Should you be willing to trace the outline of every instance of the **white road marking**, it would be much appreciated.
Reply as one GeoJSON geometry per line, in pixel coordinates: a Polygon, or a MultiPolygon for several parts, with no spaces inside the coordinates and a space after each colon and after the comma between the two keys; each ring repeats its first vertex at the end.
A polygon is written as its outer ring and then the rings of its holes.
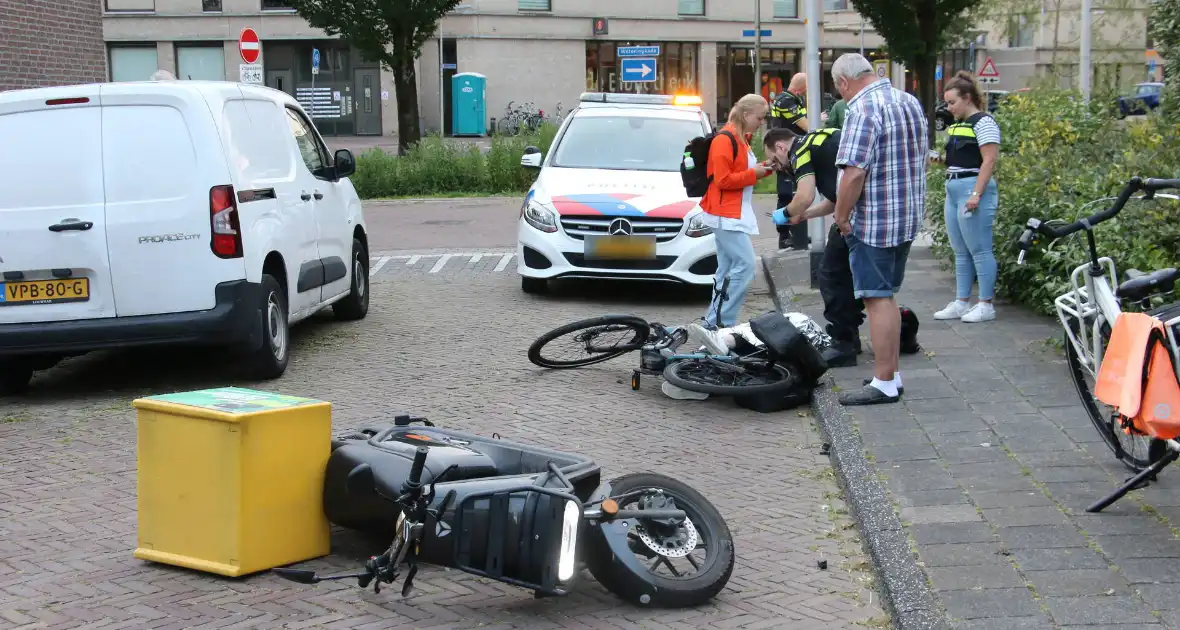
{"type": "Polygon", "coordinates": [[[407,264],[409,266],[416,264],[421,257],[420,255],[414,255],[409,257],[407,264]]]}
{"type": "Polygon", "coordinates": [[[476,253],[471,256],[470,263],[474,264],[479,262],[482,259],[483,255],[482,253],[476,253]]]}
{"type": "Polygon", "coordinates": [[[389,262],[393,258],[390,256],[383,256],[376,259],[376,264],[372,268],[369,275],[375,275],[383,266],[389,262]]]}
{"type": "Polygon", "coordinates": [[[504,270],[507,266],[515,253],[507,253],[502,255],[502,257],[500,261],[495,268],[493,272],[500,272],[504,270]]]}
{"type": "Polygon", "coordinates": [[[453,255],[454,254],[443,254],[431,269],[428,273],[436,273],[442,269],[453,255]]]}

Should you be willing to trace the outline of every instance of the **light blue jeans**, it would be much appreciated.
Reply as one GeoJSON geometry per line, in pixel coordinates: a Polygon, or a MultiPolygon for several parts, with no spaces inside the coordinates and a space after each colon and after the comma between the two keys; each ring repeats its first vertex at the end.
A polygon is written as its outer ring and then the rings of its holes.
{"type": "Polygon", "coordinates": [[[713,298],[705,318],[706,325],[713,327],[729,327],[737,325],[737,318],[747,292],[755,276],[755,266],[756,258],[750,235],[740,231],[718,229],[714,231],[718,263],[714,283],[713,298]],[[718,314],[717,307],[720,298],[718,294],[722,287],[725,278],[729,278],[728,294],[718,314]]]}
{"type": "Polygon", "coordinates": [[[960,214],[977,182],[976,176],[946,180],[946,197],[944,212],[948,236],[955,255],[956,297],[961,300],[969,299],[973,283],[978,279],[980,300],[993,300],[997,273],[997,266],[993,250],[993,227],[998,204],[998,187],[994,178],[989,178],[976,210],[966,215],[960,214]]]}

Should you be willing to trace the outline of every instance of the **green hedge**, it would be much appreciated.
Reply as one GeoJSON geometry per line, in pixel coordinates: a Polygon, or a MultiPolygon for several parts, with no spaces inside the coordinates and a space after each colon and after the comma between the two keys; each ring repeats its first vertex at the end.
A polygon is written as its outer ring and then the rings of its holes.
{"type": "Polygon", "coordinates": [[[532,145],[547,153],[556,133],[556,125],[544,124],[536,134],[493,138],[490,149],[484,154],[476,145],[444,141],[436,136],[426,137],[400,158],[375,147],[357,157],[357,172],[350,178],[362,199],[402,197],[481,195],[527,192],[538,171],[521,167],[520,160],[525,148],[532,145]]]}
{"type": "MultiPolygon", "coordinates": [[[[1155,113],[1144,120],[1117,120],[1110,95],[1096,95],[1087,106],[1076,93],[1048,88],[1038,88],[1011,96],[995,116],[1002,130],[1002,147],[997,169],[999,200],[995,230],[995,250],[999,266],[997,297],[1026,305],[1043,314],[1054,314],[1053,299],[1068,289],[1071,269],[1087,260],[1085,231],[1061,239],[1049,247],[1042,241],[1028,253],[1023,266],[1017,266],[1015,242],[1029,217],[1069,223],[1109,206],[1109,201],[1081,208],[1089,202],[1118,194],[1130,177],[1180,177],[1180,125],[1171,124],[1155,113]]],[[[1146,271],[1180,264],[1180,203],[1159,199],[1152,201],[1131,201],[1120,215],[1094,229],[1099,255],[1112,257],[1120,274],[1129,267],[1146,271]]],[[[928,179],[927,218],[932,225],[935,250],[953,265],[953,255],[946,237],[944,216],[945,180],[942,166],[931,166],[928,179]]]]}

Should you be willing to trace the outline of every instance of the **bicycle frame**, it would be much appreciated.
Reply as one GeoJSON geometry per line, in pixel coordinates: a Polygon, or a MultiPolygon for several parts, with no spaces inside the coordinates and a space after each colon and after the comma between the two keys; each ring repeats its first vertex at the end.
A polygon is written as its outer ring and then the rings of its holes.
{"type": "Polygon", "coordinates": [[[1097,261],[1102,272],[1097,275],[1093,274],[1093,263],[1087,263],[1077,266],[1071,274],[1071,290],[1055,299],[1055,306],[1061,323],[1083,366],[1096,378],[1105,348],[1102,341],[1101,328],[1104,323],[1113,326],[1122,310],[1112,288],[1110,279],[1118,277],[1113,260],[1108,257],[1101,257],[1097,261]],[[1070,319],[1076,321],[1077,333],[1073,332],[1070,319]]]}

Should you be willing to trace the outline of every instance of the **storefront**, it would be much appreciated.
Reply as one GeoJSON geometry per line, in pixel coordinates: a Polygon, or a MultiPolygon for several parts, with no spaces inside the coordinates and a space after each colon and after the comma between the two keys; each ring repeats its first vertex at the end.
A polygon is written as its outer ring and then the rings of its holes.
{"type": "Polygon", "coordinates": [[[382,134],[380,71],[378,65],[364,62],[357,52],[335,40],[304,40],[296,42],[277,41],[264,43],[265,53],[263,61],[266,85],[293,95],[311,116],[320,133],[326,136],[377,135],[382,134]],[[320,56],[318,74],[312,74],[312,48],[318,48],[320,56]]]}
{"type": "MultiPolygon", "coordinates": [[[[718,118],[723,117],[735,101],[754,89],[754,47],[748,44],[719,44],[717,48],[717,106],[718,118]]],[[[779,46],[763,46],[760,51],[761,93],[768,101],[788,87],[791,76],[803,70],[801,65],[802,49],[779,46]]]]}
{"type": "Polygon", "coordinates": [[[698,63],[699,44],[676,42],[586,41],[586,91],[643,94],[671,94],[678,93],[699,94],[698,63]],[[623,81],[619,69],[617,49],[625,46],[658,46],[660,50],[656,57],[656,80],[647,82],[623,81]]]}

